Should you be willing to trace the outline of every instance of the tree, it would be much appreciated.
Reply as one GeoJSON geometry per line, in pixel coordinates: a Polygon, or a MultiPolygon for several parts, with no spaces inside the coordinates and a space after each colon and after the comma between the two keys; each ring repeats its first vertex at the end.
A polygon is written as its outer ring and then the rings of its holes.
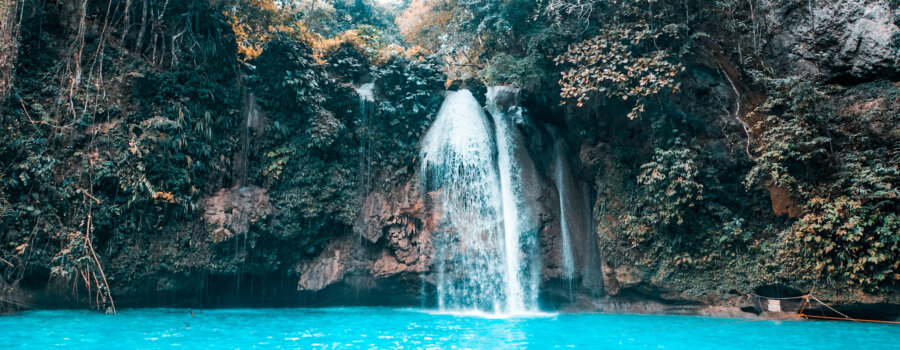
{"type": "Polygon", "coordinates": [[[568,100],[575,100],[579,108],[593,97],[600,96],[609,98],[616,97],[625,101],[632,100],[633,108],[627,115],[632,120],[645,110],[644,99],[666,91],[671,92],[677,91],[680,85],[675,78],[682,69],[681,65],[673,62],[670,54],[664,50],[655,50],[646,42],[656,40],[662,33],[650,29],[644,25],[639,24],[631,27],[617,26],[606,29],[601,34],[569,47],[568,51],[555,59],[556,63],[571,66],[568,70],[564,71],[559,82],[564,103],[568,100]]]}

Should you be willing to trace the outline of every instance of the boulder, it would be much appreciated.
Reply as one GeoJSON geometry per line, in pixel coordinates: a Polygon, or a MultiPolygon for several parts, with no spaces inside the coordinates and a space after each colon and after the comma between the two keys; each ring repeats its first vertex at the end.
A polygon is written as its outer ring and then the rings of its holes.
{"type": "Polygon", "coordinates": [[[777,3],[767,8],[767,29],[770,34],[768,54],[773,62],[785,62],[782,68],[787,75],[797,75],[813,79],[824,79],[833,81],[848,80],[869,80],[900,75],[900,29],[897,22],[898,10],[892,8],[887,0],[835,0],[794,3],[777,3]]]}

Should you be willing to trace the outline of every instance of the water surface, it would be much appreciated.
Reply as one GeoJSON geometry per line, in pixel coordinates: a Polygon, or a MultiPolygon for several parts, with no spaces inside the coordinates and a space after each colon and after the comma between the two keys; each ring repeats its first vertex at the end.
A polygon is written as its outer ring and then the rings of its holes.
{"type": "Polygon", "coordinates": [[[432,313],[421,309],[359,308],[290,309],[246,309],[194,310],[194,317],[185,309],[144,309],[122,310],[116,315],[104,315],[98,312],[69,310],[55,311],[31,311],[0,318],[0,349],[42,349],[46,348],[99,349],[215,348],[220,349],[276,348],[293,349],[466,349],[544,348],[688,349],[898,349],[900,326],[846,322],[798,321],[741,322],[746,320],[684,316],[591,314],[551,314],[526,317],[494,318],[432,313]]]}

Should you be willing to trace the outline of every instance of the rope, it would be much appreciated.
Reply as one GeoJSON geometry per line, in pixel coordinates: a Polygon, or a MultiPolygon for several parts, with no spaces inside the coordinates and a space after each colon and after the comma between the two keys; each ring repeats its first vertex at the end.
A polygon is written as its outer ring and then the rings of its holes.
{"type": "Polygon", "coordinates": [[[793,318],[802,318],[808,320],[811,318],[817,319],[838,320],[844,321],[865,322],[889,324],[900,324],[900,321],[888,321],[880,320],[858,319],[852,318],[838,311],[810,294],[796,297],[774,298],[770,298],[750,293],[749,296],[757,298],[757,302],[761,298],[778,300],[799,299],[804,299],[803,303],[800,308],[797,314],[792,314],[775,317],[728,322],[702,325],[673,327],[667,327],[650,329],[630,330],[622,331],[618,333],[653,332],[680,329],[702,328],[726,325],[753,322],[769,321],[793,318]],[[808,315],[803,313],[810,302],[810,298],[828,308],[832,311],[844,317],[843,318],[835,317],[808,315]]]}
{"type": "Polygon", "coordinates": [[[618,333],[624,334],[627,333],[650,332],[663,331],[679,329],[687,329],[713,327],[718,326],[754,322],[779,320],[793,318],[803,318],[808,320],[809,318],[835,320],[847,321],[864,322],[891,324],[900,324],[900,321],[893,321],[875,320],[833,317],[809,315],[801,313],[806,306],[809,299],[807,299],[799,313],[776,317],[728,322],[712,324],[691,326],[672,327],[656,328],[652,329],[632,330],[623,331],[618,333]]]}
{"type": "Polygon", "coordinates": [[[818,299],[811,295],[809,297],[813,299],[826,307],[832,311],[842,316],[847,319],[851,319],[850,317],[836,310],[818,299]]]}
{"type": "Polygon", "coordinates": [[[821,316],[809,315],[803,314],[799,314],[795,316],[806,318],[826,319],[831,320],[853,321],[858,322],[886,323],[887,324],[900,324],[900,321],[873,320],[864,319],[844,318],[835,317],[821,316]]]}
{"type": "Polygon", "coordinates": [[[798,310],[798,315],[802,315],[803,312],[805,308],[808,304],[809,300],[809,298],[805,298],[803,303],[799,311],[798,310]]]}
{"type": "Polygon", "coordinates": [[[32,308],[29,305],[12,300],[4,299],[5,298],[0,298],[0,302],[3,302],[19,306],[19,307],[28,308],[32,308]]]}
{"type": "Polygon", "coordinates": [[[786,297],[780,298],[768,297],[755,294],[751,293],[747,295],[758,297],[756,298],[762,298],[776,300],[782,300],[801,299],[805,299],[812,296],[810,295],[812,294],[801,295],[803,296],[791,297],[786,297]]]}
{"type": "Polygon", "coordinates": [[[852,318],[828,305],[812,295],[813,294],[807,294],[803,296],[796,297],[772,298],[762,296],[750,293],[752,294],[749,295],[756,296],[758,300],[760,297],[769,299],[778,300],[798,299],[802,298],[804,301],[796,315],[792,315],[788,317],[797,317],[807,319],[812,318],[819,319],[838,320],[860,322],[885,323],[886,324],[900,324],[900,321],[873,320],[852,318]],[[819,316],[804,314],[803,312],[809,304],[811,298],[812,299],[837,314],[842,316],[844,318],[824,316],[819,316]]]}

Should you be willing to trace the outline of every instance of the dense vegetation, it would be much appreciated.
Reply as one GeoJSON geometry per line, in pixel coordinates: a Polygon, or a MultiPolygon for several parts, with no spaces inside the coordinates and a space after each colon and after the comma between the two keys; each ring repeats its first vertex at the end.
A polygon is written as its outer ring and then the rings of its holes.
{"type": "Polygon", "coordinates": [[[39,1],[14,2],[8,17],[17,23],[15,74],[7,77],[12,88],[3,91],[0,193],[0,221],[4,306],[25,276],[71,285],[72,295],[85,294],[96,307],[114,308],[110,288],[124,293],[141,292],[159,273],[191,274],[203,270],[213,273],[239,274],[242,268],[258,273],[283,271],[291,256],[311,254],[334,234],[348,230],[359,207],[361,152],[376,174],[383,172],[399,182],[413,162],[416,141],[437,109],[444,79],[434,60],[385,51],[387,35],[373,25],[384,25],[376,8],[365,2],[330,4],[330,11],[298,17],[266,1],[196,1],[171,2],[133,1],[44,3],[39,1]],[[208,234],[202,219],[202,199],[231,186],[261,185],[269,189],[274,211],[263,216],[241,241],[208,234]],[[366,121],[352,84],[362,79],[379,79],[379,105],[366,121]],[[244,103],[252,92],[258,98],[268,122],[263,130],[249,130],[244,103]],[[308,29],[314,15],[318,32],[308,29]],[[251,249],[259,243],[273,249],[251,249]],[[348,20],[346,12],[363,18],[348,20]],[[346,27],[357,22],[360,29],[346,27]]]}
{"type": "MultiPolygon", "coordinates": [[[[807,290],[817,288],[837,298],[857,290],[892,296],[900,277],[900,231],[897,226],[898,184],[897,156],[898,87],[885,82],[835,88],[811,77],[777,68],[785,58],[768,54],[762,6],[783,6],[803,12],[799,4],[750,1],[601,1],[579,0],[525,1],[444,0],[440,1],[414,1],[397,22],[408,40],[445,55],[449,74],[479,76],[488,84],[509,84],[529,89],[548,105],[559,99],[567,106],[565,122],[575,136],[597,151],[584,160],[594,181],[597,201],[594,209],[605,260],[613,266],[635,266],[645,280],[676,287],[690,295],[721,295],[781,283],[807,290]]],[[[879,76],[866,76],[856,81],[878,80],[879,76]]],[[[900,38],[891,38],[896,53],[900,38]]]]}
{"type": "Polygon", "coordinates": [[[612,266],[634,266],[648,282],[675,286],[691,295],[723,295],[779,282],[803,289],[817,288],[840,300],[858,291],[894,296],[900,277],[900,134],[900,89],[888,73],[827,80],[784,69],[783,56],[769,52],[762,5],[806,11],[797,1],[677,0],[415,0],[392,6],[362,0],[298,1],[282,6],[271,0],[87,0],[51,2],[24,0],[0,4],[0,202],[0,305],[9,309],[21,283],[56,283],[87,296],[95,306],[113,309],[111,290],[126,293],[169,288],[157,277],[166,273],[190,279],[208,274],[290,274],[296,260],[316,254],[331,238],[350,231],[366,192],[390,189],[413,176],[418,142],[438,109],[442,90],[456,79],[528,89],[537,119],[563,127],[568,142],[582,145],[580,176],[593,184],[595,223],[604,260],[612,266]],[[241,238],[212,236],[202,218],[202,201],[223,189],[254,186],[265,189],[273,209],[261,211],[241,238]],[[248,122],[247,100],[258,100],[263,120],[259,129],[248,122]],[[375,105],[361,102],[355,88],[374,81],[375,105]]]}

